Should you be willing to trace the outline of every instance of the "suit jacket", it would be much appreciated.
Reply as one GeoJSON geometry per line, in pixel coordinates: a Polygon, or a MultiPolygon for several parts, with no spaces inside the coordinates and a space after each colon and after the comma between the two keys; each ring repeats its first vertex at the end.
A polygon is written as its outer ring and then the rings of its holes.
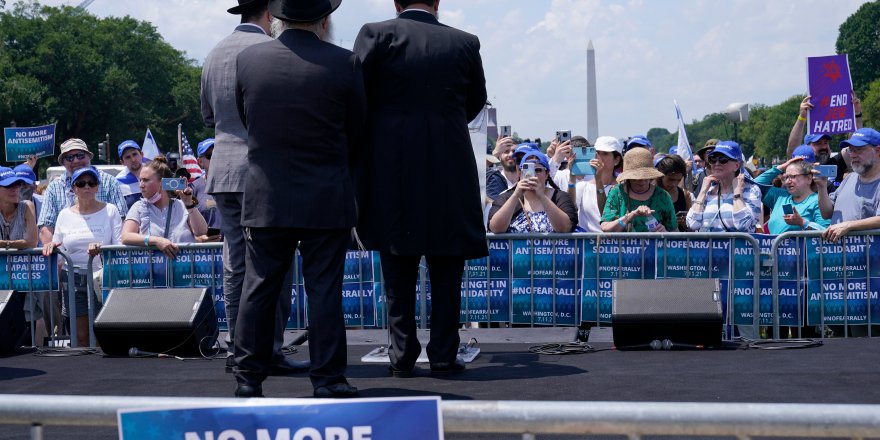
{"type": "Polygon", "coordinates": [[[255,25],[242,24],[235,28],[234,32],[218,43],[207,56],[203,67],[201,79],[201,110],[204,123],[211,128],[215,128],[215,142],[212,160],[212,172],[208,178],[207,189],[209,193],[231,192],[236,193],[243,192],[245,175],[247,168],[246,158],[247,148],[247,132],[240,119],[235,103],[236,67],[236,60],[239,53],[245,48],[255,44],[273,40],[255,25]]]}
{"type": "Polygon", "coordinates": [[[356,225],[356,206],[352,170],[357,161],[352,149],[362,136],[366,108],[361,64],[352,52],[320,40],[313,32],[301,30],[287,30],[276,40],[251,46],[238,55],[236,98],[241,119],[248,132],[247,169],[243,198],[242,227],[281,227],[323,229],[351,228],[356,225]]]}
{"type": "Polygon", "coordinates": [[[363,181],[359,185],[359,235],[368,248],[400,255],[428,255],[476,258],[487,254],[478,174],[467,124],[481,111],[486,101],[485,81],[477,37],[440,23],[433,15],[420,11],[407,11],[388,21],[363,25],[353,48],[363,64],[368,104],[368,134],[365,153],[363,181]]]}

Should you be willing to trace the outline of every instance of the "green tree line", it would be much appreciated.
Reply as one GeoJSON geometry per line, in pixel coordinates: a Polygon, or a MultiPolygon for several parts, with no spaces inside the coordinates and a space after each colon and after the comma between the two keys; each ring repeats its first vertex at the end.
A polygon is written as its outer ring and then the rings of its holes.
{"type": "MultiPolygon", "coordinates": [[[[14,120],[18,126],[35,126],[56,122],[56,145],[66,138],[77,137],[86,141],[97,157],[97,145],[108,133],[111,140],[111,158],[116,156],[115,145],[125,139],[143,140],[146,129],[150,128],[161,150],[177,150],[177,124],[182,124],[189,138],[195,142],[213,134],[201,122],[199,95],[201,67],[166,42],[151,23],[127,17],[100,18],[73,7],[46,7],[32,1],[19,1],[0,14],[0,122],[5,126],[14,120]]],[[[54,158],[40,160],[42,168],[54,163],[54,158]]]]}

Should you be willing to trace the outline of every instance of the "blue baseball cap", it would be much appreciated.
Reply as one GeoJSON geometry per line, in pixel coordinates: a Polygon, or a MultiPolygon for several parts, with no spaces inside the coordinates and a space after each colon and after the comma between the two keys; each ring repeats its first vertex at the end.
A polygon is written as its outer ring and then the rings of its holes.
{"type": "Polygon", "coordinates": [[[678,154],[678,150],[677,146],[671,146],[669,149],[668,153],[669,155],[673,155],[678,154]]]}
{"type": "Polygon", "coordinates": [[[840,149],[849,146],[858,147],[867,145],[871,145],[875,147],[880,146],[880,133],[874,129],[865,127],[855,131],[849,139],[840,143],[840,149]]]}
{"type": "Polygon", "coordinates": [[[29,165],[25,164],[20,164],[13,169],[15,172],[17,177],[21,178],[26,183],[31,186],[37,179],[36,175],[29,165]]]}
{"type": "Polygon", "coordinates": [[[534,151],[541,151],[536,143],[522,143],[517,146],[514,151],[514,155],[519,154],[525,154],[534,151]]]}
{"type": "Polygon", "coordinates": [[[631,145],[639,145],[647,147],[653,147],[651,142],[646,136],[642,135],[636,135],[631,137],[627,142],[627,148],[631,145]]]}
{"type": "Polygon", "coordinates": [[[118,156],[121,158],[123,155],[125,150],[129,148],[133,148],[141,152],[141,148],[134,140],[126,140],[118,145],[118,156]]]}
{"type": "Polygon", "coordinates": [[[18,177],[13,169],[6,167],[0,167],[0,186],[9,186],[19,181],[24,182],[26,181],[22,178],[18,177]]]}
{"type": "Polygon", "coordinates": [[[808,145],[818,141],[822,139],[823,138],[831,139],[831,135],[822,133],[817,133],[819,134],[806,134],[804,137],[804,144],[808,145]]]}
{"type": "Polygon", "coordinates": [[[708,155],[710,156],[720,154],[737,161],[743,161],[743,156],[741,150],[737,142],[731,141],[719,141],[716,145],[713,151],[708,155]]]}
{"type": "Polygon", "coordinates": [[[100,184],[100,179],[99,174],[96,168],[91,166],[87,167],[84,167],[77,170],[73,173],[71,180],[71,185],[79,179],[82,176],[86,174],[90,174],[95,177],[96,181],[100,184]]]}
{"type": "Polygon", "coordinates": [[[538,162],[544,166],[549,172],[550,168],[549,161],[548,157],[543,153],[537,150],[533,150],[528,152],[527,152],[520,162],[520,166],[526,163],[530,158],[536,158],[538,162]]]}
{"type": "Polygon", "coordinates": [[[653,166],[656,168],[660,161],[667,157],[667,154],[664,154],[660,153],[656,155],[655,156],[653,160],[653,166]]]}
{"type": "Polygon", "coordinates": [[[816,159],[814,151],[812,147],[804,144],[797,147],[793,152],[791,156],[792,158],[799,157],[803,157],[805,162],[812,164],[816,162],[816,159]]]}
{"type": "Polygon", "coordinates": [[[214,146],[214,138],[208,138],[199,143],[197,147],[197,157],[203,157],[207,151],[214,146]]]}

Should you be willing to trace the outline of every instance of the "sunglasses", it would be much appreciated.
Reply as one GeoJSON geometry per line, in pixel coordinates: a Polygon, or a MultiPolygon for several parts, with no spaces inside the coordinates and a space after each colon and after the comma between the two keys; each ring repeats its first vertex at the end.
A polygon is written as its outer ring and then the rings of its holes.
{"type": "Polygon", "coordinates": [[[729,158],[724,156],[710,156],[707,161],[711,164],[719,164],[724,165],[733,160],[729,158]]]}
{"type": "Polygon", "coordinates": [[[96,187],[98,186],[98,182],[94,180],[79,180],[73,183],[78,188],[84,188],[87,186],[91,188],[96,187]]]}
{"type": "Polygon", "coordinates": [[[81,160],[85,158],[87,154],[80,152],[82,153],[70,154],[66,155],[63,159],[68,162],[72,162],[76,160],[81,160]]]}
{"type": "MultiPolygon", "coordinates": [[[[539,174],[543,173],[547,171],[545,168],[539,167],[537,167],[533,170],[535,170],[535,173],[539,174]]],[[[524,169],[522,166],[521,169],[524,169]]]]}

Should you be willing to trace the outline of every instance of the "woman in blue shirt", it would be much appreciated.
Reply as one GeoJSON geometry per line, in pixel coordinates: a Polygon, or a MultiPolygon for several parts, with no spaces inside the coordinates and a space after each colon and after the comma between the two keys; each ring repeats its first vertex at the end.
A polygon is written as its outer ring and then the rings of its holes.
{"type": "Polygon", "coordinates": [[[758,184],[769,185],[779,175],[782,180],[782,188],[771,187],[763,199],[764,204],[772,208],[767,230],[772,234],[780,234],[787,231],[814,230],[824,230],[830,223],[830,219],[823,219],[818,204],[818,197],[812,171],[812,165],[806,161],[803,156],[798,155],[782,164],[771,168],[754,179],[758,184]],[[785,214],[785,205],[791,205],[791,214],[785,214]]]}

